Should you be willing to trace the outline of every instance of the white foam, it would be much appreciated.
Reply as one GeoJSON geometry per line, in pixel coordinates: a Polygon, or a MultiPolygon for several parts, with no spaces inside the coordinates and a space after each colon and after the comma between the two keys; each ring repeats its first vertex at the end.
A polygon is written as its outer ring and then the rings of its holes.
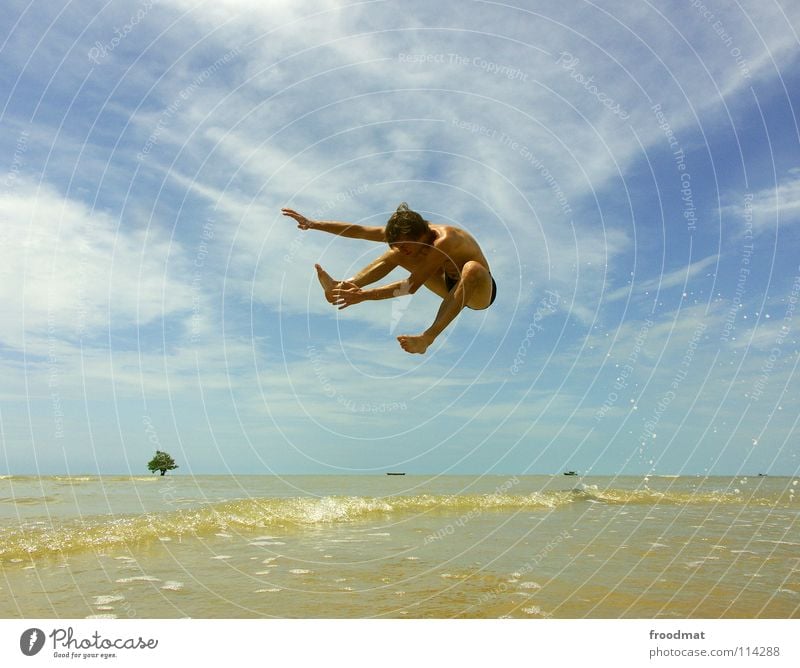
{"type": "Polygon", "coordinates": [[[225,560],[233,558],[229,555],[216,555],[218,556],[211,557],[211,559],[218,560],[225,560]]]}
{"type": "Polygon", "coordinates": [[[96,614],[94,615],[89,615],[84,618],[86,619],[116,619],[118,615],[110,614],[96,614]]]}
{"type": "Polygon", "coordinates": [[[549,617],[549,614],[545,612],[538,606],[530,606],[522,609],[522,613],[523,612],[529,615],[533,615],[543,617],[549,617]]]}
{"type": "Polygon", "coordinates": [[[271,593],[283,591],[279,588],[267,588],[265,589],[259,589],[255,590],[255,593],[271,593]]]}
{"type": "Polygon", "coordinates": [[[162,590],[179,591],[183,589],[184,585],[182,582],[176,581],[166,581],[161,587],[162,590]]]}
{"type": "Polygon", "coordinates": [[[267,575],[271,573],[273,571],[269,570],[264,570],[254,573],[257,575],[267,575]]]}
{"type": "Polygon", "coordinates": [[[107,605],[125,600],[125,597],[120,595],[102,595],[98,596],[95,596],[93,604],[106,606],[107,605]]]}
{"type": "Polygon", "coordinates": [[[135,576],[127,578],[121,578],[114,581],[117,583],[147,582],[159,582],[160,579],[152,576],[144,575],[139,576],[135,576]]]}
{"type": "Polygon", "coordinates": [[[289,572],[293,574],[307,574],[313,572],[307,569],[302,569],[296,568],[298,569],[291,569],[289,572]]]}
{"type": "Polygon", "coordinates": [[[525,589],[541,589],[541,585],[535,582],[531,581],[527,581],[519,583],[519,587],[525,589]]]}

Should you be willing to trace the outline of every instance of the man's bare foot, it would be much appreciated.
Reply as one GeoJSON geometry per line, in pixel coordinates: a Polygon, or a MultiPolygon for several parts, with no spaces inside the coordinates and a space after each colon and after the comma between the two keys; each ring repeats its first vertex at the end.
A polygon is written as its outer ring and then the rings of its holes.
{"type": "Polygon", "coordinates": [[[407,335],[397,336],[397,339],[404,350],[409,353],[413,353],[424,354],[433,341],[433,340],[423,335],[411,336],[407,335]]]}
{"type": "Polygon", "coordinates": [[[318,264],[314,264],[317,272],[318,279],[324,291],[325,297],[329,303],[334,304],[335,300],[332,294],[332,290],[340,283],[336,281],[318,264]]]}

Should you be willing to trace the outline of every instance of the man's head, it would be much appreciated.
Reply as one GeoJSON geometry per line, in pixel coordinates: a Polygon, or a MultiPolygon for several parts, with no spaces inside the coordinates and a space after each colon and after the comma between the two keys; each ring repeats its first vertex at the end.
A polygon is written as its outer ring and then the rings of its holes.
{"type": "Polygon", "coordinates": [[[417,254],[421,244],[427,243],[431,230],[428,223],[419,213],[409,209],[407,204],[404,202],[399,205],[386,224],[384,232],[387,243],[393,248],[397,248],[405,254],[417,254]]]}

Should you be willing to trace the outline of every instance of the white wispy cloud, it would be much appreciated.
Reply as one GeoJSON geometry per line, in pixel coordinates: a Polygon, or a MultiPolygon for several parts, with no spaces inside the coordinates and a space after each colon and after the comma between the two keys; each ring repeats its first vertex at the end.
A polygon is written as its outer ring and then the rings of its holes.
{"type": "Polygon", "coordinates": [[[8,279],[0,283],[0,300],[3,312],[0,322],[0,338],[6,345],[18,348],[23,346],[26,334],[44,335],[49,330],[57,337],[74,341],[83,336],[89,337],[113,328],[140,327],[166,317],[191,310],[192,293],[187,282],[181,278],[190,266],[179,244],[171,240],[158,228],[145,228],[130,224],[124,225],[106,213],[92,210],[82,202],[64,197],[48,184],[21,183],[14,191],[0,195],[0,215],[3,219],[0,260],[8,279]]]}
{"type": "Polygon", "coordinates": [[[774,231],[782,226],[800,222],[800,178],[794,174],[774,187],[766,188],[738,197],[738,203],[725,206],[720,209],[722,213],[733,215],[740,220],[743,227],[751,226],[754,233],[760,233],[774,231]]]}
{"type": "Polygon", "coordinates": [[[626,297],[630,294],[638,294],[647,293],[658,290],[663,290],[678,286],[690,286],[691,280],[709,267],[716,264],[719,260],[719,255],[712,255],[652,279],[646,280],[636,284],[615,290],[605,295],[604,300],[608,302],[616,301],[626,297]]]}

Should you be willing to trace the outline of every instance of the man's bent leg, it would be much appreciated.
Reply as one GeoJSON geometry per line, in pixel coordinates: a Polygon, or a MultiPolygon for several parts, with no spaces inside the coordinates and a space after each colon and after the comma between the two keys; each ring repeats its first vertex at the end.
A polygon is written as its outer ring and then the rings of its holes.
{"type": "Polygon", "coordinates": [[[488,307],[491,297],[491,276],[486,268],[474,261],[466,262],[462,270],[460,280],[452,291],[444,299],[433,323],[423,334],[415,336],[406,335],[397,337],[401,346],[406,352],[423,354],[436,338],[455,318],[466,305],[474,309],[482,309],[488,307]]]}

